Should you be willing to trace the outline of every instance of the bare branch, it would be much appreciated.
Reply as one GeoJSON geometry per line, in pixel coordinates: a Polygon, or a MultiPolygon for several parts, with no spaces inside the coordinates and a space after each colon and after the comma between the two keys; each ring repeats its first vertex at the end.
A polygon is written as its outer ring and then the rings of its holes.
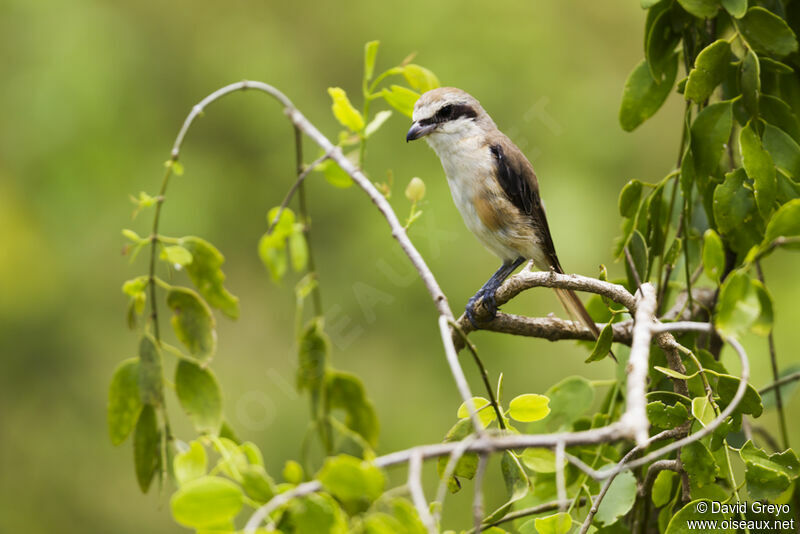
{"type": "Polygon", "coordinates": [[[474,486],[473,505],[472,509],[474,528],[477,532],[480,530],[483,521],[484,511],[483,486],[485,473],[488,462],[488,453],[484,453],[479,456],[479,461],[474,479],[474,486]]]}
{"type": "MultiPolygon", "coordinates": [[[[526,269],[506,280],[498,290],[496,294],[496,299],[498,306],[504,304],[523,291],[535,287],[544,287],[568,289],[593,293],[604,296],[624,306],[631,311],[635,310],[636,300],[623,286],[595,279],[574,274],[560,274],[553,271],[543,272],[535,272],[526,269]]],[[[488,313],[482,305],[482,299],[475,304],[475,315],[482,328],[492,330],[494,325],[504,314],[500,314],[490,322],[488,313]]],[[[459,325],[466,334],[470,333],[476,329],[463,313],[458,320],[459,325]]],[[[459,349],[463,348],[463,342],[457,338],[453,340],[459,349]]]]}
{"type": "Polygon", "coordinates": [[[649,425],[646,413],[646,397],[648,365],[652,332],[652,325],[657,305],[655,288],[649,283],[645,283],[637,293],[637,303],[632,338],[632,343],[628,367],[626,410],[620,421],[628,426],[637,444],[641,446],[647,442],[649,425]]]}
{"type": "Polygon", "coordinates": [[[560,442],[556,445],[555,452],[555,466],[556,472],[555,474],[557,494],[557,500],[561,503],[559,508],[561,512],[565,511],[568,503],[566,489],[564,469],[565,459],[565,447],[564,442],[560,442]]]}
{"type": "Polygon", "coordinates": [[[762,395],[783,385],[795,381],[800,380],[800,372],[795,372],[784,377],[770,384],[759,390],[759,394],[762,395]]]}
{"type": "Polygon", "coordinates": [[[417,449],[413,450],[409,459],[408,478],[408,486],[411,494],[412,500],[422,522],[430,534],[437,534],[437,529],[433,518],[431,515],[428,504],[424,495],[421,478],[422,462],[422,455],[417,449]]]}
{"type": "Polygon", "coordinates": [[[681,472],[682,468],[679,460],[673,459],[665,459],[654,462],[649,466],[643,483],[639,491],[639,496],[645,496],[649,495],[656,478],[661,471],[667,470],[679,473],[681,472]]]}

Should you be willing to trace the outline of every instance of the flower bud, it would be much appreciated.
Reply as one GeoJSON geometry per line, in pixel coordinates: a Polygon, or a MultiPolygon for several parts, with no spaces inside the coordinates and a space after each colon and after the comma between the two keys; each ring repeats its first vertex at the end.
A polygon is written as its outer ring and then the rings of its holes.
{"type": "Polygon", "coordinates": [[[410,181],[405,191],[405,195],[410,201],[414,202],[418,202],[422,200],[425,196],[426,188],[425,183],[418,177],[413,177],[410,181]]]}

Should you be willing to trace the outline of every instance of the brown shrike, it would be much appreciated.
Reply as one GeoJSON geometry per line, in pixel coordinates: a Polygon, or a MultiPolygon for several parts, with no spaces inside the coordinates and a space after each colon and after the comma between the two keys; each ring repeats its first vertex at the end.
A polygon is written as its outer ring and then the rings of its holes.
{"type": "MultiPolygon", "coordinates": [[[[496,125],[474,97],[457,88],[445,87],[425,92],[415,104],[412,125],[407,134],[407,142],[424,137],[440,159],[446,175],[453,199],[467,226],[485,247],[503,261],[502,265],[469,301],[466,307],[466,316],[476,327],[474,305],[482,296],[484,308],[495,318],[497,310],[495,293],[504,280],[525,261],[532,260],[537,269],[564,272],[557,257],[539,191],[538,181],[531,164],[520,150],[496,125]]],[[[597,337],[599,333],[596,325],[575,293],[570,290],[554,289],[569,314],[581,320],[597,337]]]]}

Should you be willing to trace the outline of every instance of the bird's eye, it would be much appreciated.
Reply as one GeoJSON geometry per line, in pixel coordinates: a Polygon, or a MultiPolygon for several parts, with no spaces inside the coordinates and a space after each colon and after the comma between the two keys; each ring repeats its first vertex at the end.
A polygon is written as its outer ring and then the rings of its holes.
{"type": "Polygon", "coordinates": [[[440,120],[447,120],[452,118],[453,108],[452,104],[444,106],[438,111],[437,116],[440,120]]]}

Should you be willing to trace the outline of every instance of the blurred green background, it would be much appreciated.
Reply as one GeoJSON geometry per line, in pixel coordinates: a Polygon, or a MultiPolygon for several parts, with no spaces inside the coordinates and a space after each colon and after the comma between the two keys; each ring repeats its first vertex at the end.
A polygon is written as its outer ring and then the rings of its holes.
{"type": "MultiPolygon", "coordinates": [[[[132,220],[129,193],[156,192],[174,136],[190,107],[219,86],[248,77],[278,86],[330,137],[337,135],[326,87],[343,86],[359,106],[363,43],[381,39],[378,69],[390,67],[411,52],[446,83],[476,95],[498,124],[528,154],[537,169],[557,249],[566,270],[595,276],[601,262],[620,275],[610,250],[618,229],[617,194],[627,179],[658,180],[671,169],[677,156],[681,103],[678,96],[634,134],[623,134],[616,119],[624,79],[642,55],[641,36],[644,14],[635,0],[604,2],[436,2],[415,0],[393,5],[376,2],[164,2],[149,0],[120,3],[79,0],[69,3],[5,0],[0,8],[0,286],[0,532],[180,532],[169,515],[168,492],[142,496],[136,487],[130,445],[111,447],[105,426],[107,384],[118,361],[134,354],[137,336],[126,328],[122,282],[145,271],[144,255],[132,265],[121,255],[123,226],[148,234],[151,212],[132,220]]],[[[274,286],[256,255],[256,243],[266,228],[265,212],[280,201],[293,179],[292,129],[274,102],[255,92],[230,96],[209,108],[189,134],[182,157],[186,173],[172,182],[161,227],[166,235],[196,234],[211,240],[227,255],[228,288],[241,298],[242,317],[237,323],[219,317],[219,350],[213,366],[225,392],[225,415],[241,437],[260,444],[272,474],[297,453],[308,420],[307,403],[294,393],[293,282],[274,286]]],[[[335,366],[361,375],[383,423],[379,453],[440,440],[453,421],[459,400],[444,359],[430,301],[376,210],[358,189],[337,190],[315,174],[308,187],[314,242],[335,366]]],[[[423,143],[404,143],[409,120],[396,114],[370,142],[366,171],[379,182],[391,168],[396,180],[392,202],[402,217],[410,207],[401,192],[412,175],[422,177],[429,186],[422,217],[410,232],[457,311],[498,265],[464,227],[452,202],[437,158],[423,143]]],[[[610,361],[584,366],[585,351],[576,345],[477,333],[473,336],[493,376],[504,370],[506,396],[543,391],[564,376],[613,377],[610,361]]],[[[782,365],[798,361],[799,256],[779,251],[764,266],[776,306],[776,343],[782,365]]],[[[507,308],[532,315],[562,312],[550,290],[530,291],[507,308]]],[[[756,386],[770,382],[765,339],[747,338],[756,386]]],[[[455,525],[464,525],[465,497],[455,497],[446,508],[455,525]]],[[[192,437],[173,400],[171,405],[180,438],[192,437]]],[[[489,506],[499,503],[503,492],[495,475],[489,506]]],[[[476,393],[481,389],[470,360],[464,360],[476,393]]],[[[765,414],[763,424],[775,430],[774,413],[765,414]]],[[[792,425],[792,441],[800,444],[800,427],[792,425]]],[[[317,150],[307,144],[309,162],[317,150]]]]}

